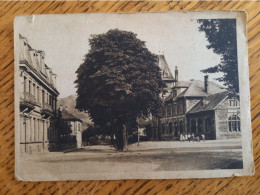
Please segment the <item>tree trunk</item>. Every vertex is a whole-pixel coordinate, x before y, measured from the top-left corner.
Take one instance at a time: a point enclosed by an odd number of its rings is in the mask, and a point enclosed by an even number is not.
[[[124,124],[122,125],[120,125],[120,129],[118,129],[117,140],[117,147],[119,151],[126,151],[127,149],[127,134],[126,125]]]
[[[123,143],[122,142],[123,146],[122,150],[125,151],[127,150],[127,131],[126,126],[124,123],[122,131],[122,135]]]

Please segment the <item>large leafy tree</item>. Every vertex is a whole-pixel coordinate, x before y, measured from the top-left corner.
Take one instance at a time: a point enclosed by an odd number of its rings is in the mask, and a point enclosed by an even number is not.
[[[212,67],[202,70],[202,72],[207,73],[215,73],[222,72],[223,76],[215,79],[221,82],[223,82],[225,86],[227,86],[229,90],[235,94],[239,92],[238,70],[237,49],[236,25],[236,19],[199,19],[198,22],[200,25],[198,30],[205,32],[206,37],[209,43],[207,46],[208,49],[213,49],[213,52],[220,55],[221,59],[220,63]]]
[[[72,133],[71,124],[67,121],[62,118],[62,115],[60,110],[58,110],[58,112],[57,117],[55,123],[57,124],[55,124],[58,134],[58,142],[61,144],[63,141],[63,137],[65,137],[71,134]]]
[[[142,116],[146,117],[151,114],[156,116],[159,112],[160,107],[162,103],[159,95],[165,86],[161,78],[160,69],[157,64],[157,56],[153,54],[146,48],[145,43],[137,38],[137,35],[131,32],[115,29],[103,34],[94,35],[89,39],[90,48],[89,52],[85,55],[85,59],[76,72],[78,77],[75,82],[77,87],[77,91],[76,108],[82,111],[87,111],[95,124],[107,129],[112,135],[115,134],[117,142],[117,148],[120,150],[126,150],[128,129],[136,123],[136,118]]]

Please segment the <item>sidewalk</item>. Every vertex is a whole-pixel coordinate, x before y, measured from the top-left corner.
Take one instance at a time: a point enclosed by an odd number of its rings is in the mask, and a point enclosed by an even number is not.
[[[132,144],[128,146],[128,150],[130,151],[147,150],[157,149],[176,148],[191,148],[218,147],[232,147],[230,146],[237,147],[242,147],[242,142],[241,138],[235,138],[237,139],[218,140],[206,140],[205,142],[201,141],[200,142],[196,142],[190,141],[192,142],[184,141],[154,141],[140,142],[138,147],[137,144],[137,143]]]

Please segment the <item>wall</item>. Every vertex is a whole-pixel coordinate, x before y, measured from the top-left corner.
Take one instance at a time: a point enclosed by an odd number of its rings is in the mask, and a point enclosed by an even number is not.
[[[234,132],[229,131],[228,122],[229,117],[235,115],[240,116],[240,110],[239,106],[240,104],[238,99],[237,98],[233,99],[237,101],[237,105],[236,106],[230,105],[230,100],[234,100],[232,99],[227,99],[220,104],[215,111],[216,119],[217,135],[217,139],[224,139],[240,137],[241,136],[241,132],[237,131],[239,132],[232,131]]]

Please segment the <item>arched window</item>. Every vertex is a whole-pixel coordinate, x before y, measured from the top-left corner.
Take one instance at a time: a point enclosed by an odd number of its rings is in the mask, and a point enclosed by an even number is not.
[[[173,128],[172,122],[170,122],[169,125],[169,133],[172,134]]]
[[[228,123],[230,133],[231,132],[236,131],[240,131],[240,119],[237,115],[232,115],[234,116],[230,116],[228,119]]]

